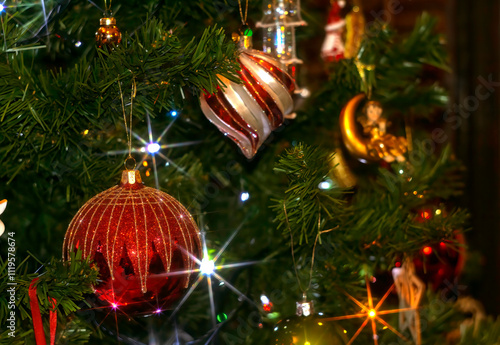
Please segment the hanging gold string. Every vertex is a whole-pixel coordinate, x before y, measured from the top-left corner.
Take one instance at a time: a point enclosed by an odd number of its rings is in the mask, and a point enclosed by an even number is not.
[[[105,13],[105,15],[109,15],[112,16],[111,8],[112,4],[112,0],[109,0],[109,7],[107,4],[107,0],[104,0],[105,7],[104,5]]]
[[[240,17],[243,25],[246,25],[247,23],[248,5],[248,0],[246,0],[246,2],[245,13],[243,14],[242,6],[241,1],[242,0],[238,0],[239,9],[240,13]]]
[[[291,251],[293,262],[296,278],[300,289],[304,296],[306,296],[306,293],[309,291],[312,284],[313,270],[315,258],[315,252],[317,244],[319,238],[322,234],[330,232],[338,228],[338,226],[327,230],[319,231],[320,226],[321,222],[321,217],[322,216],[318,215],[318,232],[316,236],[313,248],[312,253],[311,265],[309,275],[309,282],[307,288],[304,290],[302,286],[298,272],[297,266],[294,253],[294,246],[293,233],[290,226],[285,202],[284,201],[283,205],[285,216],[286,223],[290,232],[291,242]]]
[[[130,106],[129,119],[127,120],[123,94],[121,86],[121,82],[118,82],[119,89],[124,123],[127,139],[128,152],[128,156],[125,162],[125,166],[129,159],[135,161],[131,154],[132,152],[132,134],[131,136],[132,131],[133,121],[132,122],[133,116],[133,102],[136,95],[137,88],[136,85],[135,78],[132,78],[132,87],[130,101]]]

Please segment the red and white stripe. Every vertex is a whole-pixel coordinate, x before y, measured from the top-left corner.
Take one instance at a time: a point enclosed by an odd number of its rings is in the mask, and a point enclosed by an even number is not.
[[[215,94],[202,94],[201,99],[201,108],[206,117],[239,146],[245,156],[249,159],[253,157],[271,132],[283,124],[285,116],[293,111],[293,102],[292,95],[295,88],[295,83],[292,77],[285,72],[280,62],[276,60],[269,55],[259,51],[250,49],[241,51],[239,58],[241,69],[239,73],[243,83],[239,84],[232,82],[221,76],[218,76],[226,86],[224,89],[219,88]]]

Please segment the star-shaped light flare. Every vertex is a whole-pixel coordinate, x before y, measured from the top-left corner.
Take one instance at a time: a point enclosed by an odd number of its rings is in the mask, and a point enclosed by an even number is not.
[[[211,309],[212,323],[215,329],[217,323],[214,296],[212,286],[212,282],[214,278],[234,292],[239,298],[245,300],[250,303],[255,305],[255,302],[251,300],[230,283],[217,272],[223,269],[245,266],[257,263],[260,261],[253,261],[219,265],[217,265],[217,262],[229,245],[239,232],[243,225],[243,222],[231,235],[213,258],[209,257],[205,236],[205,232],[201,232],[201,236],[203,249],[203,257],[201,260],[197,258],[192,254],[181,248],[194,261],[199,265],[198,269],[167,273],[167,275],[191,274],[192,273],[198,272],[198,276],[197,278],[178,305],[171,314],[170,318],[171,320],[205,277],[206,277],[208,289]]]
[[[160,144],[161,140],[166,136],[179,116],[176,111],[172,120],[155,140],[153,138],[153,134],[150,117],[147,112],[146,115],[148,130],[148,136],[147,140],[143,138],[133,131],[130,133],[142,144],[138,147],[133,147],[131,153],[142,153],[143,155],[141,161],[137,163],[136,168],[142,165],[148,157],[151,157],[153,164],[155,183],[156,188],[159,189],[159,184],[156,160],[157,155],[166,161],[168,165],[172,165],[180,171],[187,175],[186,171],[174,163],[171,159],[161,152],[162,149],[188,146],[200,143],[202,141],[189,141],[177,143],[172,143]],[[128,150],[117,150],[113,151],[108,151],[107,154],[112,155],[128,153]],[[174,112],[171,112],[172,115]]]
[[[342,292],[357,305],[361,308],[361,313],[350,315],[326,318],[322,319],[322,321],[334,321],[358,318],[364,318],[365,320],[349,341],[347,345],[351,345],[366,326],[370,323],[372,328],[374,344],[378,345],[377,322],[381,324],[407,342],[409,340],[392,326],[379,316],[384,315],[398,313],[406,311],[415,308],[408,308],[388,310],[380,310],[382,305],[395,287],[394,283],[375,306],[374,305],[370,286],[368,277],[365,277],[366,283],[368,301],[368,305],[362,303],[345,291]]]

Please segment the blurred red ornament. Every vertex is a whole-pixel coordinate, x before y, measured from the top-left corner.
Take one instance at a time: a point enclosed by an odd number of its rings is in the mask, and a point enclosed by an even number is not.
[[[224,88],[218,87],[214,94],[203,93],[200,98],[201,108],[208,120],[218,127],[218,129],[236,143],[247,158],[251,159],[257,152],[259,148],[274,130],[281,126],[284,122],[285,116],[291,113],[294,105],[292,97],[295,87],[295,82],[278,60],[263,52],[252,49],[251,36],[248,32],[244,36],[235,35],[234,40],[239,39],[240,53],[238,60],[241,68],[239,74],[243,83],[234,83],[220,75],[216,76],[225,84]]]
[[[325,28],[326,35],[321,50],[321,55],[324,60],[328,62],[335,62],[345,58],[354,58],[357,56],[365,30],[366,22],[360,5],[360,1],[356,0],[351,1],[352,5],[343,0],[331,0],[332,6],[328,16],[327,24]],[[344,16],[343,14],[346,10],[350,11]]]
[[[427,284],[430,284],[435,291],[441,288],[448,288],[456,283],[456,280],[461,273],[465,263],[465,240],[463,234],[457,234],[455,237],[456,243],[449,241],[442,241],[438,243],[430,244],[422,248],[415,258],[414,263],[417,275]]]
[[[270,313],[273,309],[273,305],[270,301],[270,303],[266,304],[263,305],[263,310],[268,313]]]
[[[432,210],[421,210],[418,217],[418,221],[423,222],[427,221],[425,220],[430,220],[432,217]]]
[[[332,7],[329,14],[327,24],[325,28],[326,34],[321,51],[322,58],[327,61],[337,61],[344,58],[344,52],[345,50],[343,34],[346,26],[345,19],[341,15],[342,8],[345,7],[345,1],[332,1]]]
[[[89,302],[95,307],[108,307],[130,315],[151,314],[171,308],[173,304],[183,296],[191,281],[189,272],[196,267],[193,257],[201,257],[199,231],[189,212],[173,197],[163,192],[143,185],[138,171],[124,171],[120,185],[111,188],[90,199],[78,212],[70,224],[64,239],[63,258],[68,261],[70,251],[80,248],[84,257],[89,257],[98,266],[100,274],[94,297]]]

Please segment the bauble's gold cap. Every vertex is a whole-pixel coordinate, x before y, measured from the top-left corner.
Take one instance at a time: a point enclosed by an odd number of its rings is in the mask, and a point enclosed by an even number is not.
[[[100,19],[100,25],[103,26],[115,25],[116,23],[116,19],[113,17],[105,17]]]

